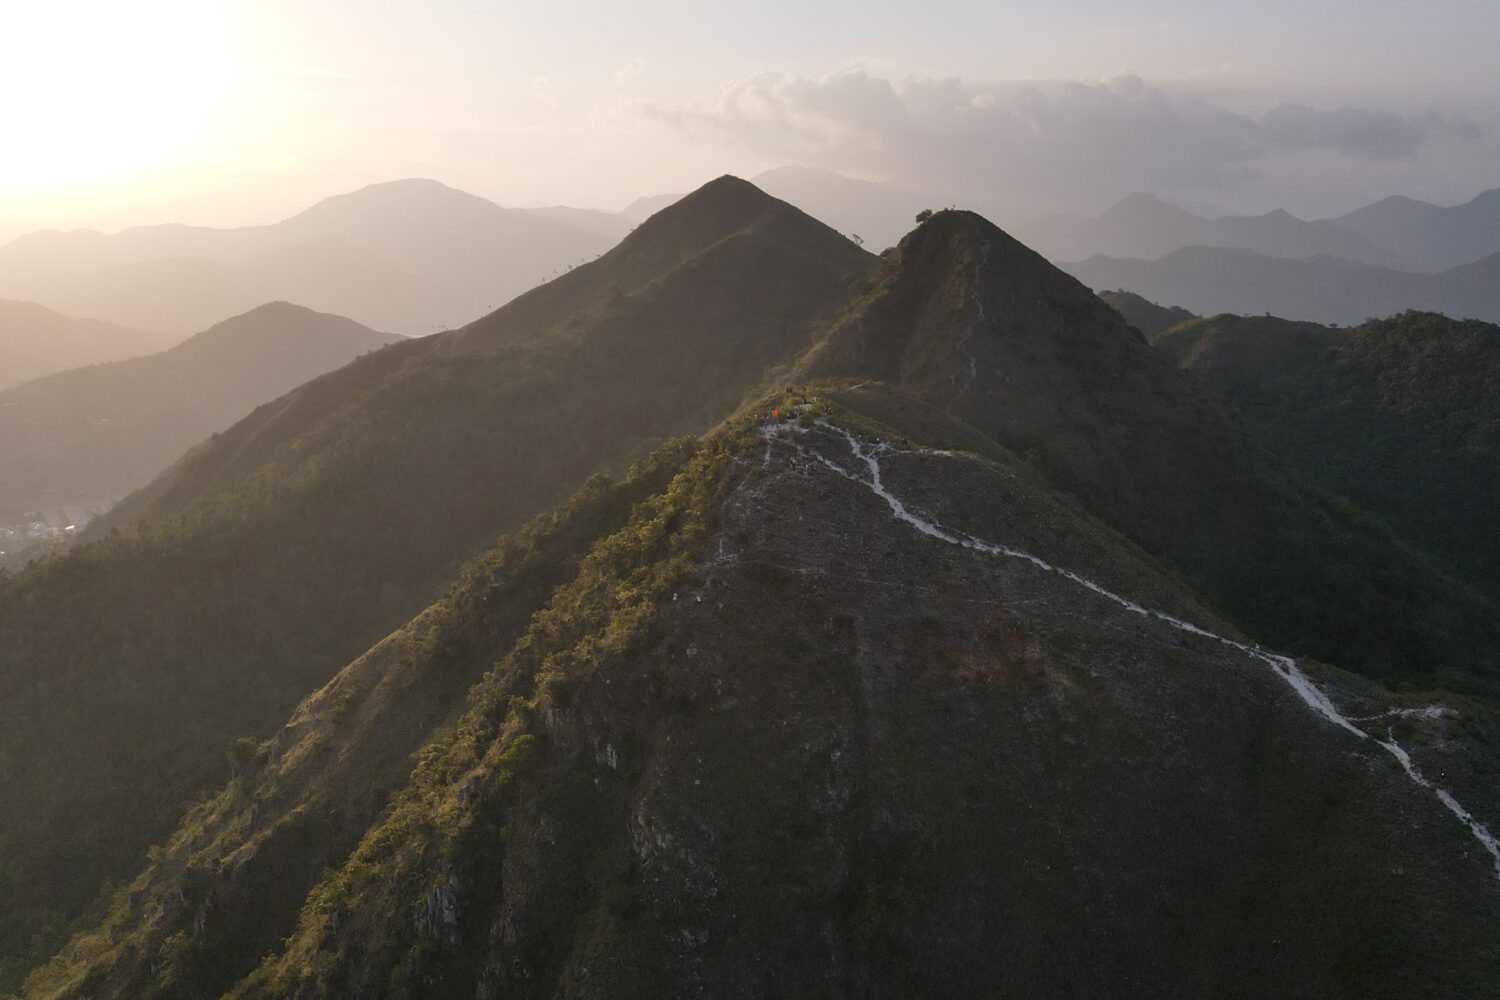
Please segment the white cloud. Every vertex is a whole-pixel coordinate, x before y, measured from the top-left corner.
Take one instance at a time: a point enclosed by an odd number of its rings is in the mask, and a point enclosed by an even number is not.
[[[555,108],[558,103],[553,87],[549,79],[543,75],[538,75],[533,78],[531,82],[532,93],[536,100],[548,108]]]
[[[1299,105],[1284,104],[1267,111],[1260,119],[1261,132],[1268,148],[1290,150],[1329,148],[1357,158],[1380,160],[1412,156],[1433,138],[1448,137],[1471,140],[1479,138],[1480,130],[1476,124],[1462,116],[1437,114],[1403,115],[1391,111],[1347,107],[1331,109],[1317,109]]]
[[[613,76],[614,82],[617,87],[626,85],[643,77],[647,68],[647,61],[642,57],[638,56],[616,71]]]

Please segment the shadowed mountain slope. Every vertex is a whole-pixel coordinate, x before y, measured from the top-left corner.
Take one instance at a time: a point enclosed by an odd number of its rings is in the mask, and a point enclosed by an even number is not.
[[[277,302],[227,320],[160,354],[63,372],[0,392],[0,465],[7,473],[0,485],[0,516],[43,505],[91,501],[125,494],[139,488],[210,433],[225,428],[260,404],[394,339],[340,318]]]
[[[1220,316],[1184,324],[1160,336],[1154,343],[1172,360],[1195,374],[1267,443],[1319,483],[1382,516],[1403,536],[1434,554],[1483,591],[1500,596],[1500,528],[1493,514],[1500,509],[1500,327],[1424,313],[1407,313],[1345,330],[1273,319]]]

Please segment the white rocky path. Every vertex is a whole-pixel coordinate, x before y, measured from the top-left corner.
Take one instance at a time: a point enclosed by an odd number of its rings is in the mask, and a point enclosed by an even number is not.
[[[845,429],[820,418],[817,425],[845,439],[852,457],[865,466],[869,478],[857,476],[816,450],[794,442],[797,449],[836,474],[867,487],[889,507],[894,517],[930,538],[996,557],[1019,560],[1060,576],[1113,602],[1133,613],[1158,620],[1180,631],[1218,641],[1268,665],[1306,706],[1356,739],[1372,741],[1394,757],[1413,784],[1435,796],[1470,832],[1494,860],[1496,878],[1500,880],[1500,841],[1446,790],[1428,781],[1388,729],[1385,739],[1371,735],[1342,713],[1322,690],[1299,668],[1295,660],[1225,637],[1158,610],[1146,608],[1071,571],[1052,564],[1023,550],[988,542],[944,526],[912,511],[883,485],[878,456],[889,448],[881,444],[867,446]],[[785,422],[765,428],[769,455],[770,440],[786,430],[801,431],[796,422]],[[917,452],[941,457],[952,453],[913,448]]]

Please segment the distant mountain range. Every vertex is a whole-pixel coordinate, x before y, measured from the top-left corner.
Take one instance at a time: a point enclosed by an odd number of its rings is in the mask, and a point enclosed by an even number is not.
[[[1500,187],[1483,192],[1467,203],[1449,207],[1443,207],[1399,196],[1388,198],[1331,220],[1334,224],[1391,250],[1425,270],[1439,271],[1470,263],[1500,251]]]
[[[182,340],[180,336],[129,328],[99,321],[65,316],[32,302],[0,300],[0,388],[21,383],[56,371],[154,353]]]
[[[423,334],[461,324],[491,310],[538,283],[609,249],[627,227],[606,214],[570,209],[510,209],[429,180],[406,180],[376,185],[325,200],[280,223],[232,229],[164,225],[129,229],[113,235],[87,231],[32,233],[0,248],[0,295],[31,300],[68,313],[185,335],[269,301],[286,300],[400,334]]]
[[[1483,193],[1466,204],[1445,208],[1404,198],[1390,198],[1334,219],[1305,221],[1281,210],[1255,216],[1203,217],[1147,193],[1133,194],[1097,217],[1055,215],[1021,227],[1028,241],[1053,260],[1079,260],[1096,256],[1155,259],[1192,246],[1247,250],[1266,256],[1299,259],[1327,256],[1350,262],[1423,273],[1444,271],[1500,252],[1500,188]]]
[[[1304,258],[1325,255],[1355,262],[1392,267],[1411,266],[1414,262],[1354,231],[1329,222],[1307,222],[1280,210],[1257,216],[1204,218],[1148,194],[1134,194],[1095,218],[1056,215],[1022,229],[1030,243],[1052,260],[1075,260],[1096,255],[1153,259],[1186,247],[1199,246],[1244,249],[1276,257]]]
[[[1349,325],[1411,309],[1495,322],[1500,320],[1500,253],[1438,274],[1416,273],[1354,263],[1326,256],[1304,259],[1268,256],[1251,251],[1210,247],[1186,247],[1154,260],[1097,256],[1059,266],[1095,289],[1124,289],[1159,302],[1171,302],[1201,315],[1232,313],[1252,315],[1269,314],[1290,319]]]
[[[143,485],[211,432],[225,429],[254,409],[308,380],[397,339],[342,318],[276,302],[218,324],[161,353],[58,373],[0,391],[0,517],[41,507],[94,502],[124,495]]]

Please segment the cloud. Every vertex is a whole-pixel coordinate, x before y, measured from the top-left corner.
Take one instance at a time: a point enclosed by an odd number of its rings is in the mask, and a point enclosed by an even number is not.
[[[1431,112],[1419,115],[1402,115],[1391,111],[1356,108],[1316,109],[1300,105],[1284,104],[1265,112],[1259,123],[1267,147],[1275,150],[1329,148],[1352,157],[1379,160],[1412,156],[1433,138],[1446,137],[1470,140],[1479,138],[1480,130],[1473,122],[1460,116],[1446,116]]]
[[[624,66],[617,70],[613,75],[614,83],[617,87],[626,85],[644,76],[647,66],[647,62],[643,57],[637,56]]]
[[[532,94],[540,103],[549,108],[556,108],[558,101],[550,81],[546,76],[539,75],[533,78],[531,85]]]
[[[1321,109],[1286,104],[1258,114],[1230,109],[1214,95],[1165,88],[1131,73],[1101,82],[1014,83],[974,82],[955,77],[883,77],[854,64],[819,77],[764,73],[729,82],[714,100],[678,105],[636,101],[632,113],[691,137],[747,150],[761,157],[877,173],[947,195],[1010,189],[1017,202],[1040,199],[1058,204],[1095,203],[1137,190],[1214,191],[1251,177],[1272,157],[1328,149],[1358,162],[1410,157],[1437,137],[1476,138],[1479,129],[1463,119],[1349,108]]]

